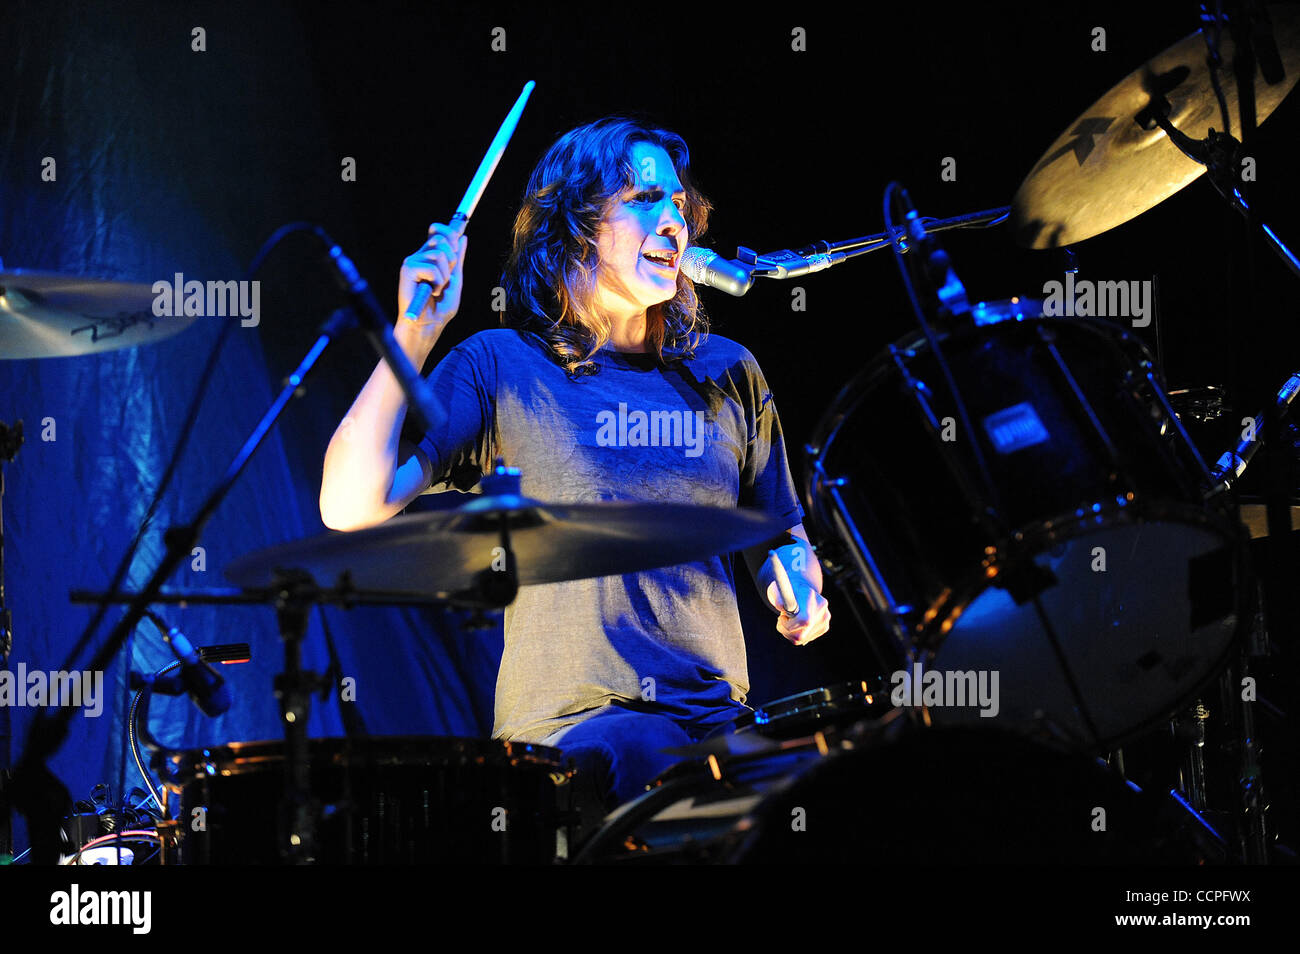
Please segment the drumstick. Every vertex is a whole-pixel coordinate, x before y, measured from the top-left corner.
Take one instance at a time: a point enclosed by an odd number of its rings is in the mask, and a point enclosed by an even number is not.
[[[535,86],[535,82],[530,80],[525,84],[519,97],[498,130],[449,224],[453,226],[455,239],[459,239],[475,209],[518,123],[528,99]],[[404,315],[408,319],[417,320],[434,291],[434,286],[427,282],[419,282]]]
[[[771,563],[781,600],[785,608],[785,612],[792,615],[798,613],[799,605],[790,580],[782,563],[775,550],[769,550],[769,559]]]

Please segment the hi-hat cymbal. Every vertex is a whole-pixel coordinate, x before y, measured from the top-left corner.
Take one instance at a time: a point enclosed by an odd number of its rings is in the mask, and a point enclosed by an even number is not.
[[[1226,28],[1221,32],[1219,81],[1227,103],[1230,120],[1226,129],[1208,65],[1206,41],[1201,30],[1188,36],[1135,70],[1079,116],[1054,142],[1023,181],[1012,203],[1012,224],[1017,242],[1028,248],[1057,248],[1100,234],[1139,215],[1185,187],[1205,172],[1207,167],[1187,157],[1146,114],[1161,97],[1168,103],[1168,119],[1176,129],[1195,140],[1205,140],[1211,127],[1241,139],[1238,93],[1233,65],[1234,45]],[[1300,16],[1295,5],[1269,5],[1268,11],[1285,76],[1270,86],[1256,65],[1255,81],[1256,123],[1264,122],[1300,78]]]
[[[152,285],[104,280],[46,272],[17,269],[0,272],[0,359],[24,359],[83,355],[139,346],[171,337],[195,322],[193,317],[156,317],[153,312],[154,293]]]
[[[551,505],[516,495],[487,495],[453,511],[396,517],[376,527],[348,533],[331,533],[267,548],[235,560],[224,573],[231,582],[250,589],[271,586],[278,570],[303,570],[320,586],[348,585],[359,591],[425,595],[450,600],[471,591],[486,575],[501,569],[499,522],[506,518],[519,586],[622,574],[695,561],[769,541],[788,528],[757,511],[696,505],[620,502]]]

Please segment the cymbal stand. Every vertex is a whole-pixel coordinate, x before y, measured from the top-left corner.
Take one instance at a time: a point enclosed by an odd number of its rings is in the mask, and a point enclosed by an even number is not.
[[[3,522],[4,464],[12,462],[23,442],[22,420],[11,428],[0,421],[0,669],[7,669],[12,646],[12,618],[5,601],[4,572],[4,527]],[[12,826],[9,790],[11,748],[11,715],[8,707],[0,704],[0,864],[12,855]]]

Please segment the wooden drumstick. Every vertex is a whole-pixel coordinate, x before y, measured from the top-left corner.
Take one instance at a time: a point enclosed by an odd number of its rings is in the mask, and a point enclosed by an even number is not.
[[[518,123],[528,99],[535,86],[535,82],[530,80],[525,85],[519,97],[496,133],[450,223],[457,239],[462,235]],[[419,282],[403,317],[416,321],[435,290],[433,285],[427,282]]]
[[[791,615],[797,614],[799,610],[799,605],[790,580],[786,571],[775,550],[769,550],[769,559],[772,566],[780,597],[786,612]]]

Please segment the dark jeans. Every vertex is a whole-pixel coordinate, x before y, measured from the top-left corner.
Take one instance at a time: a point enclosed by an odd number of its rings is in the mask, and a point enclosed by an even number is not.
[[[716,711],[694,722],[682,723],[663,715],[615,706],[608,706],[560,734],[558,741],[543,740],[542,744],[559,746],[565,757],[575,760],[577,770],[574,793],[575,806],[580,814],[584,838],[592,832],[606,813],[642,794],[650,782],[669,767],[684,760],[686,756],[662,751],[690,746],[710,736],[733,729],[737,718],[748,710],[740,706]]]

